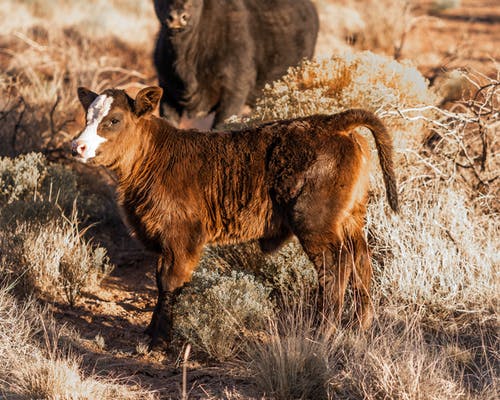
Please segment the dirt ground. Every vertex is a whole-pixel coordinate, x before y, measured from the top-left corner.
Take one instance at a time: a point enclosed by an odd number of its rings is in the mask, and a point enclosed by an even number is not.
[[[63,304],[53,304],[53,311],[58,320],[78,330],[83,340],[77,344],[89,369],[109,375],[111,370],[116,377],[133,376],[135,381],[146,387],[156,390],[164,397],[179,398],[182,379],[180,364],[182,357],[182,343],[175,347],[179,349],[168,353],[160,352],[145,353],[144,348],[148,338],[142,333],[149,321],[156,298],[154,278],[154,257],[145,253],[139,244],[128,237],[125,227],[120,225],[100,233],[96,240],[105,244],[116,267],[111,276],[105,280],[99,290],[85,294],[73,309]],[[423,2],[417,11],[417,16],[409,30],[402,54],[402,59],[411,59],[428,78],[433,79],[446,69],[459,68],[473,69],[493,77],[498,69],[494,61],[500,59],[500,6],[497,0],[462,0],[462,6],[436,15],[428,14],[430,2]],[[259,396],[238,369],[205,360],[198,354],[192,353],[188,369],[189,398],[258,398]]]
[[[441,71],[459,68],[478,71],[491,76],[495,76],[498,69],[498,61],[500,57],[500,4],[494,0],[461,0],[461,7],[451,9],[435,14],[429,13],[431,1],[422,1],[416,13],[416,17],[412,24],[403,50],[402,57],[413,61],[424,75],[431,78]]]

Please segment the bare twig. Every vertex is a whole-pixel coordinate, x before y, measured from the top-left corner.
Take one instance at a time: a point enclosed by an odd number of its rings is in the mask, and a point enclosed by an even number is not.
[[[188,343],[185,350],[183,360],[183,364],[182,368],[183,372],[182,379],[182,398],[183,400],[187,400],[188,399],[187,388],[187,364],[189,357],[191,349],[191,345]]]
[[[41,45],[35,41],[31,39],[21,32],[15,32],[14,35],[15,36],[27,44],[31,47],[39,51],[44,51],[48,48],[45,46]]]

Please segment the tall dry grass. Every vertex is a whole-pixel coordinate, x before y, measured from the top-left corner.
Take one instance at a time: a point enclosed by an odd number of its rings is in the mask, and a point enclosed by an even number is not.
[[[0,286],[0,396],[7,399],[45,399],[49,400],[64,399],[147,399],[156,398],[154,392],[148,392],[132,382],[108,379],[84,372],[79,358],[67,347],[68,337],[73,334],[66,329],[59,327],[49,314],[32,301],[20,303],[10,294],[10,287]]]
[[[18,291],[27,295],[46,296],[52,300],[62,296],[73,306],[83,291],[95,286],[111,272],[112,268],[104,248],[92,245],[90,241],[84,237],[85,230],[80,230],[76,201],[78,194],[75,173],[60,165],[50,165],[41,154],[32,153],[13,159],[0,157],[0,271],[2,280],[16,282]]]

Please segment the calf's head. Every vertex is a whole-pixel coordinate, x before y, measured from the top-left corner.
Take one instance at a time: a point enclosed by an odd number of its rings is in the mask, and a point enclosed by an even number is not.
[[[169,30],[173,33],[186,30],[196,25],[201,15],[203,7],[203,0],[154,0],[155,10],[158,18],[161,23],[169,28]]]
[[[137,126],[141,119],[149,117],[157,106],[162,95],[162,89],[158,87],[147,87],[138,92],[135,100],[128,96],[123,90],[109,89],[100,94],[95,93],[88,89],[82,87],[78,88],[78,97],[86,113],[86,126],[76,139],[72,141],[72,154],[81,161],[86,162],[90,160],[98,164],[106,165],[114,161],[113,159],[130,136],[137,131]]]

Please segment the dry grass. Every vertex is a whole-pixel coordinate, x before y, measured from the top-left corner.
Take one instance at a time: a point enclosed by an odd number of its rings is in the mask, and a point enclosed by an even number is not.
[[[104,248],[92,246],[80,230],[75,200],[76,193],[76,182],[73,172],[62,167],[49,164],[41,154],[31,153],[14,159],[0,158],[0,206],[0,248],[1,260],[0,271],[4,279],[17,282],[18,290],[26,295],[42,295],[54,299],[63,295],[72,307],[83,290],[96,286],[112,269]],[[64,215],[65,209],[69,211],[68,217]]]
[[[153,399],[155,394],[140,389],[137,385],[110,379],[98,378],[94,375],[83,373],[80,361],[64,344],[64,339],[70,332],[60,329],[52,318],[31,301],[20,304],[12,296],[4,285],[0,290],[0,394],[10,399],[103,399]]]
[[[307,290],[291,298],[289,292],[280,298],[279,310],[269,317],[266,333],[250,343],[247,348],[246,359],[247,364],[257,385],[266,396],[278,399],[318,399],[327,398],[328,390],[328,382],[331,376],[329,364],[330,348],[328,329],[325,329],[326,325],[317,326],[317,311],[310,305],[315,302],[310,290]]]
[[[375,306],[378,316],[373,328],[364,335],[348,330],[336,330],[325,319],[319,322],[310,295],[300,297],[285,297],[278,311],[270,318],[267,333],[249,344],[245,364],[260,390],[271,398],[284,399],[294,398],[301,399],[317,398],[340,399],[488,399],[498,388],[498,339],[496,335],[498,325],[493,316],[462,314],[461,324],[458,316],[440,314],[440,326],[428,318],[434,313],[429,308],[385,303],[387,299],[377,296]],[[483,347],[476,347],[478,343],[483,343]]]

